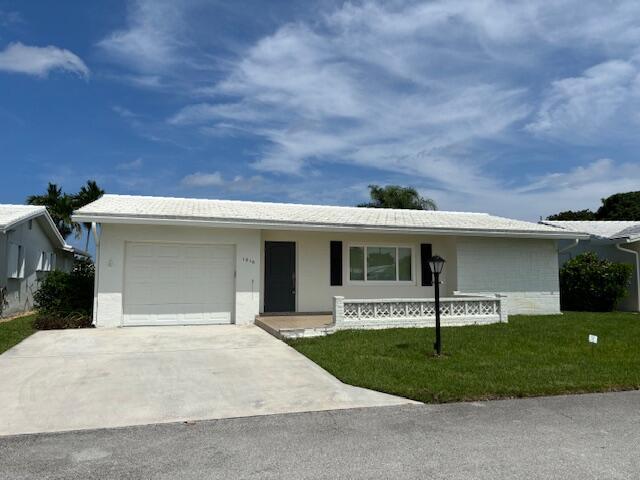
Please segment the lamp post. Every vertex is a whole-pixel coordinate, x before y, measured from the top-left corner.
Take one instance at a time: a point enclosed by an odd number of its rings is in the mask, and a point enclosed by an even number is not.
[[[440,275],[442,272],[444,267],[445,261],[442,257],[435,255],[429,261],[430,267],[434,277],[435,303],[436,331],[436,338],[434,348],[438,357],[441,353],[441,338],[440,315],[440,293],[439,289],[440,281]]]

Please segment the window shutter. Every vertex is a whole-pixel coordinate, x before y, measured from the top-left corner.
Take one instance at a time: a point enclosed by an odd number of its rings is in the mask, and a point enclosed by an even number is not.
[[[25,247],[21,246],[19,246],[18,256],[19,260],[18,265],[18,278],[24,278],[25,274],[25,261],[26,263]]]
[[[433,277],[431,269],[429,263],[429,261],[432,256],[432,244],[420,244],[421,258],[421,282],[422,286],[433,286]]]
[[[17,244],[9,243],[8,248],[7,258],[7,262],[8,278],[19,278],[20,270],[20,266],[19,262],[20,258],[20,246]]]
[[[330,286],[342,286],[342,241],[330,241]]]

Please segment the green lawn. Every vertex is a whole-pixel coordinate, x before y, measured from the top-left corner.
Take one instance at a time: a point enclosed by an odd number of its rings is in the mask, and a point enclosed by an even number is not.
[[[32,324],[35,317],[35,315],[29,315],[0,323],[0,354],[4,352],[35,332]]]
[[[507,324],[444,328],[442,332],[444,357],[433,358],[434,329],[400,329],[338,332],[330,336],[289,341],[290,345],[346,383],[390,393],[429,403],[544,395],[640,389],[640,315],[625,313],[570,313],[554,316],[512,316]],[[599,343],[593,348],[587,341],[589,334],[599,335]]]

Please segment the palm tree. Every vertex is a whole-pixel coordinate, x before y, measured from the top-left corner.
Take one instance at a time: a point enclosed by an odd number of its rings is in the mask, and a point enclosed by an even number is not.
[[[389,185],[382,187],[378,185],[369,185],[371,202],[360,204],[357,207],[380,208],[403,209],[426,210],[437,210],[437,206],[434,200],[421,197],[415,188],[411,187],[404,187],[396,185]]]
[[[72,221],[71,217],[74,208],[73,201],[73,197],[62,193],[62,189],[55,184],[49,183],[45,195],[32,195],[27,198],[27,204],[34,205],[45,206],[47,209],[62,237],[66,239],[70,234],[74,232],[78,233],[80,227]]]
[[[99,199],[106,192],[98,186],[95,180],[88,180],[85,185],[81,187],[78,193],[74,197],[74,209],[80,208]],[[88,251],[89,244],[91,225],[90,223],[83,223],[83,225],[86,230],[86,240],[85,251]]]

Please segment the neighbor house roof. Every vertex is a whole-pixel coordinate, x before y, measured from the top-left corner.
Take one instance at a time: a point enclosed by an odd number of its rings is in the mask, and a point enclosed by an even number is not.
[[[0,230],[6,230],[10,228],[14,225],[21,222],[35,217],[42,214],[46,213],[46,208],[42,206],[22,205],[0,204]]]
[[[541,223],[563,229],[568,231],[585,233],[591,236],[603,239],[634,239],[640,237],[640,222],[636,221],[552,221],[548,220]]]
[[[42,225],[50,239],[59,245],[63,250],[73,251],[73,247],[67,245],[65,241],[59,232],[49,214],[44,206],[22,205],[0,204],[0,233],[5,233],[15,226],[25,221],[33,219],[42,219]]]
[[[350,230],[372,230],[423,233],[458,234],[488,234],[496,236],[513,236],[575,238],[581,234],[570,233],[551,226],[477,213],[366,208],[222,200],[115,195],[104,195],[100,199],[77,210],[74,215],[74,220],[80,222],[119,223],[182,224],[257,228]]]

